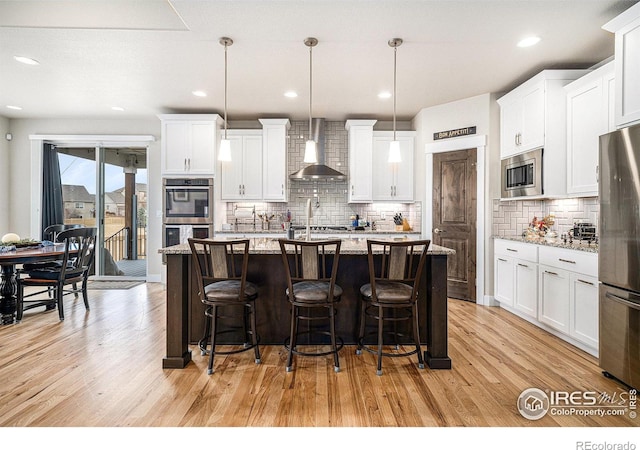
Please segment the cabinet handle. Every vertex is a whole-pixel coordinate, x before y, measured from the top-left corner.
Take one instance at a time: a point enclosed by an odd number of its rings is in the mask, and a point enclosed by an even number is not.
[[[281,187],[281,195],[284,195],[284,184],[282,184]]]
[[[527,268],[530,266],[524,264],[518,263],[518,267],[519,266]]]
[[[559,259],[558,257],[559,261],[572,264],[576,264],[576,262],[574,261],[564,259],[560,258]]]
[[[187,160],[187,158],[185,158],[184,161],[184,170],[187,171],[188,171]]]
[[[516,146],[519,145],[518,140],[518,133],[516,133],[514,137],[514,143]]]
[[[243,185],[239,184],[238,194],[241,195],[242,193],[242,186]]]
[[[393,196],[393,186],[390,186],[390,196]]]
[[[588,285],[594,286],[594,283],[586,281],[581,279],[577,279],[577,281]]]
[[[518,252],[518,250],[509,248],[506,249],[509,251],[514,252]]]
[[[558,276],[558,273],[545,270],[544,272],[548,274]]]
[[[596,165],[596,182],[599,182],[599,165]]]
[[[351,194],[353,197],[354,193],[354,185],[352,185],[351,188]]]
[[[503,262],[507,262],[507,260],[506,259],[498,258],[498,260]]]
[[[190,171],[190,158],[187,158],[187,170]]]

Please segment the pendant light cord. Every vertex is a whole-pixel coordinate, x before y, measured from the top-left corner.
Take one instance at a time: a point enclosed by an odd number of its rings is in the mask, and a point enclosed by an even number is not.
[[[225,141],[227,138],[227,50],[228,46],[226,42],[225,41],[224,48],[224,63],[225,67],[224,84],[224,111],[225,131]]]
[[[396,81],[397,71],[396,67],[397,63],[397,47],[398,46],[394,47],[394,72],[393,87],[394,91],[393,98],[393,140],[396,141]]]
[[[313,140],[312,135],[312,52],[313,46],[309,46],[309,69],[310,67],[309,74],[310,85],[309,96],[309,140]]]

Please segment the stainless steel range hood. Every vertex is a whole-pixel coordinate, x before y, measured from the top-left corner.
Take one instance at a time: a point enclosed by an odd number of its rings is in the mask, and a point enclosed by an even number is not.
[[[292,180],[317,180],[324,179],[343,180],[347,177],[340,172],[326,165],[325,164],[325,149],[324,126],[324,118],[316,118],[312,120],[312,126],[311,135],[317,144],[316,149],[317,149],[318,163],[307,166],[290,175],[289,178]]]

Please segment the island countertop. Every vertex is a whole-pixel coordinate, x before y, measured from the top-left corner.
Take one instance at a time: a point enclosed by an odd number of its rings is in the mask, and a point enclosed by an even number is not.
[[[279,243],[277,238],[250,238],[249,254],[280,254],[280,250]],[[365,255],[368,253],[367,246],[367,239],[363,238],[351,238],[347,239],[342,239],[340,254]],[[159,249],[159,253],[168,255],[171,254],[190,254],[191,252],[189,245],[185,243]],[[448,255],[455,254],[455,250],[449,248],[436,245],[431,243],[427,252],[430,255]],[[376,239],[379,240],[388,240],[392,242],[400,240],[407,240],[404,238],[391,238],[387,239]],[[218,239],[224,241],[229,239]]]
[[[198,281],[194,271],[191,250],[187,243],[160,249],[166,260],[167,353],[163,361],[163,368],[183,368],[191,359],[190,345],[195,345],[204,333],[204,306],[200,300]],[[250,254],[246,277],[257,286],[259,302],[257,317],[257,327],[261,345],[281,345],[289,334],[290,322],[289,303],[286,298],[286,277],[278,238],[250,238]],[[451,369],[451,360],[448,355],[447,282],[447,257],[456,252],[451,249],[430,244],[418,291],[418,318],[421,342],[425,343],[424,352],[425,361],[431,369]],[[336,318],[336,333],[343,339],[345,344],[355,344],[359,333],[360,287],[369,281],[367,238],[347,238],[342,240],[337,281],[343,290]],[[232,333],[220,337],[220,343],[237,344],[243,342]],[[399,238],[388,238],[393,242]],[[222,241],[230,240],[218,237]]]

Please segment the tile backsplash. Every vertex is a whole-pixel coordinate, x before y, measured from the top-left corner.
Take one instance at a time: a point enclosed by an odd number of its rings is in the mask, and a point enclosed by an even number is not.
[[[493,200],[493,225],[492,234],[499,237],[520,236],[527,228],[534,216],[540,219],[552,213],[555,213],[555,224],[550,228],[559,234],[568,231],[576,220],[585,219],[597,226],[599,218],[599,204],[597,196],[587,198],[581,198],[538,200],[508,201]]]
[[[350,217],[357,214],[362,219],[375,223],[378,230],[389,230],[394,228],[393,216],[399,212],[407,219],[414,231],[421,231],[421,223],[422,211],[420,202],[410,204],[384,203],[348,204],[348,180],[289,181],[289,203],[267,203],[257,202],[241,203],[227,202],[227,223],[234,224],[234,209],[255,206],[256,212],[276,215],[269,228],[274,229],[280,227],[280,216],[286,215],[287,211],[291,212],[293,224],[306,225],[305,212],[307,199],[311,198],[313,214],[311,225],[320,226],[351,226]],[[348,176],[348,134],[343,121],[325,121],[325,164]],[[288,174],[294,173],[303,166],[302,160],[309,127],[309,121],[292,121],[288,136]],[[248,223],[251,219],[244,219],[244,229]],[[259,220],[256,226],[260,227]]]

